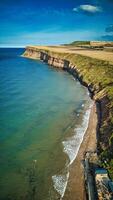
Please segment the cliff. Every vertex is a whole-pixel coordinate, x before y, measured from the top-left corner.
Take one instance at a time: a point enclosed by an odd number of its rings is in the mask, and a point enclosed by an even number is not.
[[[94,58],[90,58],[85,56],[69,53],[62,53],[56,52],[41,48],[34,47],[30,46],[32,47],[26,47],[26,50],[23,55],[25,57],[42,60],[44,62],[50,65],[67,71],[72,74],[77,79],[85,86],[87,87],[90,92],[91,96],[94,100],[96,102],[98,115],[97,138],[98,136],[98,154],[102,163],[100,164],[108,169],[111,176],[113,179],[113,65],[110,65],[108,61],[99,60]]]

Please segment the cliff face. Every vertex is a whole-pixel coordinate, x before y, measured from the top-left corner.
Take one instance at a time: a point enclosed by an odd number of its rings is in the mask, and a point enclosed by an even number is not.
[[[48,64],[57,68],[67,69],[69,66],[69,61],[68,61],[64,59],[60,59],[56,57],[50,56],[47,52],[35,49],[32,47],[27,47],[26,50],[23,55],[25,57],[36,59],[42,60],[44,62]]]
[[[67,69],[69,66],[69,61],[68,61],[64,59],[60,59],[56,57],[50,56],[48,53],[44,52],[41,51],[40,54],[40,61],[41,59],[44,63],[45,62],[50,65],[58,68]]]
[[[97,93],[97,88],[95,88],[93,84],[83,80],[83,78],[82,74],[81,74],[79,69],[72,63],[66,59],[62,59],[62,58],[56,56],[56,54],[50,55],[52,54],[46,51],[37,49],[33,47],[26,47],[26,49],[24,53],[23,52],[23,56],[29,58],[38,59],[54,67],[62,69],[68,71],[70,73],[76,78],[85,86],[87,87],[91,94],[91,97],[96,91]]]
[[[112,94],[113,74],[113,68],[104,61],[100,61],[86,57],[78,55],[72,54],[67,54],[51,52],[46,50],[40,49],[38,49],[34,47],[27,47],[26,50],[23,55],[25,57],[42,60],[44,62],[52,66],[66,70],[70,73],[76,78],[85,86],[87,87],[90,92],[91,96],[95,101],[97,105],[98,119],[97,133],[98,141],[98,151],[100,156],[101,154],[102,159],[107,159],[108,165],[109,166],[112,161],[113,153],[113,117],[113,102],[112,104],[113,98]],[[111,173],[113,173],[113,166],[111,169]]]
[[[26,51],[24,52],[22,56],[35,59],[40,59],[40,51],[38,51],[38,50],[31,47],[26,47]]]

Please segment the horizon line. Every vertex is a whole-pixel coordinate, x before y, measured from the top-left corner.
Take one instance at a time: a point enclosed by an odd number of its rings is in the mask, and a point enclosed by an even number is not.
[[[0,48],[25,48],[27,46],[0,46]]]

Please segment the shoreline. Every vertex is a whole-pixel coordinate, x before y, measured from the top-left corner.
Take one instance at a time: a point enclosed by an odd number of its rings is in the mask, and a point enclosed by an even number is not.
[[[81,79],[78,72],[74,73],[69,69],[62,66],[62,61],[61,58],[57,58],[57,63],[48,63],[48,65],[64,70],[65,70],[80,82],[80,84],[84,86],[88,89],[89,93],[89,97],[93,100],[93,104],[91,108],[90,113],[87,130],[85,131],[82,142],[80,145],[77,155],[75,159],[71,165],[69,167],[69,177],[67,183],[66,190],[65,188],[64,196],[60,199],[65,200],[86,200],[85,180],[84,175],[84,167],[82,163],[85,153],[90,150],[91,151],[93,152],[96,151],[96,147],[97,142],[96,137],[97,127],[99,122],[98,121],[96,101],[93,98],[93,88],[91,87]],[[22,55],[22,57],[29,58],[36,60],[40,60],[41,61],[46,62],[46,60],[40,59],[38,56],[36,59],[37,54],[34,54],[30,52],[30,56],[28,52],[28,54]],[[90,133],[93,133],[93,137],[92,139],[92,134]],[[61,60],[59,63],[58,60]],[[58,65],[59,66],[55,66],[57,65],[58,62]],[[64,60],[63,60],[64,62],[66,61]],[[68,64],[70,63],[65,63]],[[77,184],[77,188],[76,186]]]
[[[65,193],[63,198],[61,199],[64,200],[86,200],[85,180],[84,177],[84,168],[83,164],[84,154],[88,151],[90,151],[95,152],[97,147],[96,129],[97,127],[98,122],[97,117],[97,112],[96,103],[94,102],[91,108],[90,116],[89,118],[88,127],[84,135],[84,137],[79,149],[77,156],[72,164],[69,169],[69,177]]]
[[[83,168],[82,161],[84,159],[84,155],[86,152],[86,150],[84,150],[82,154],[79,153],[80,151],[80,149],[84,148],[82,147],[84,143],[84,139],[89,126],[89,123],[92,109],[94,106],[94,102],[90,102],[90,104],[86,110],[85,111],[84,116],[83,114],[83,119],[82,123],[79,127],[77,132],[80,131],[79,135],[78,133],[75,134],[73,138],[70,138],[71,142],[73,139],[73,141],[78,138],[80,140],[78,145],[74,147],[76,148],[74,157],[72,161],[70,161],[69,168],[69,177],[67,181],[67,186],[66,186],[64,194],[62,200],[65,200],[65,195],[66,197],[66,199],[72,199],[72,191],[69,195],[68,191],[66,194],[66,192],[70,186],[72,189],[73,185],[71,187],[70,185],[70,177],[71,175],[72,174],[72,181],[73,179],[73,175],[75,179],[76,179],[76,178],[75,174],[74,174],[70,172],[72,172],[73,169],[75,172],[75,166],[77,169],[76,168],[76,172],[80,172],[81,169],[80,162]],[[84,177],[84,169],[81,175],[81,177]],[[78,186],[79,189],[81,184],[81,183],[79,183]],[[78,160],[76,163],[76,159],[79,160],[79,164],[78,165]],[[83,185],[82,189],[83,187],[84,189],[85,185],[83,182]],[[91,149],[91,151],[94,151],[94,149]],[[81,155],[82,155],[82,160],[81,158],[80,154]],[[74,194],[74,198],[75,200],[75,196]],[[79,194],[81,192],[80,190]],[[76,132],[76,128],[75,131]],[[69,190],[70,192],[70,189]],[[78,197],[77,198],[78,200]]]
[[[92,106],[87,130],[85,133],[83,140],[76,158],[70,167],[69,171],[70,175],[68,181],[66,189],[64,196],[61,200],[86,200],[86,194],[84,173],[84,169],[83,162],[85,154],[88,151],[95,152],[100,151],[99,147],[100,143],[100,135],[97,135],[97,131],[100,134],[100,129],[104,121],[103,115],[104,116],[105,116],[107,111],[106,108],[107,104],[109,101],[109,99],[107,99],[107,95],[102,88],[100,83],[96,85],[92,80],[89,82],[86,77],[83,70],[79,67],[77,67],[75,63],[78,61],[79,64],[79,58],[81,58],[82,57],[77,57],[77,61],[72,59],[69,54],[62,54],[45,50],[32,47],[27,47],[25,52],[24,52],[23,56],[29,58],[31,57],[33,60],[33,57],[37,58],[37,59],[42,61],[49,65],[60,69],[65,70],[69,73],[75,78],[79,80],[80,84],[86,87],[87,87],[88,90],[90,94],[90,98],[93,99],[94,103],[93,108]],[[83,61],[87,62],[83,56]],[[98,66],[97,63],[96,66]]]

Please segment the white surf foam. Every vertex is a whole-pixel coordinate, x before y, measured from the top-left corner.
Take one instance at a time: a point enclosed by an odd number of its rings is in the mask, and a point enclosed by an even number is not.
[[[91,105],[87,111],[86,109],[86,111],[83,118],[82,125],[76,128],[75,131],[75,135],[71,137],[66,141],[64,141],[62,142],[64,147],[64,152],[68,155],[70,162],[68,166],[72,164],[75,159],[77,155],[81,144],[83,140],[84,135],[87,129],[89,121],[90,113],[92,105]],[[63,196],[64,196],[68,181],[69,177],[69,172],[65,175],[56,175],[52,176],[52,180],[53,180],[55,190],[59,193],[61,197],[60,200],[62,200]]]
[[[64,148],[64,152],[68,154],[67,155],[69,156],[70,161],[70,165],[72,164],[75,159],[77,155],[81,144],[83,140],[83,138],[88,126],[90,113],[91,107],[86,111],[86,112],[83,118],[82,124],[81,126],[76,128],[75,131],[75,135],[70,138],[66,141],[63,141]]]
[[[65,175],[56,175],[52,176],[52,178],[54,185],[55,190],[59,193],[61,197],[60,200],[63,198],[67,185],[68,180],[69,176],[69,172]]]

